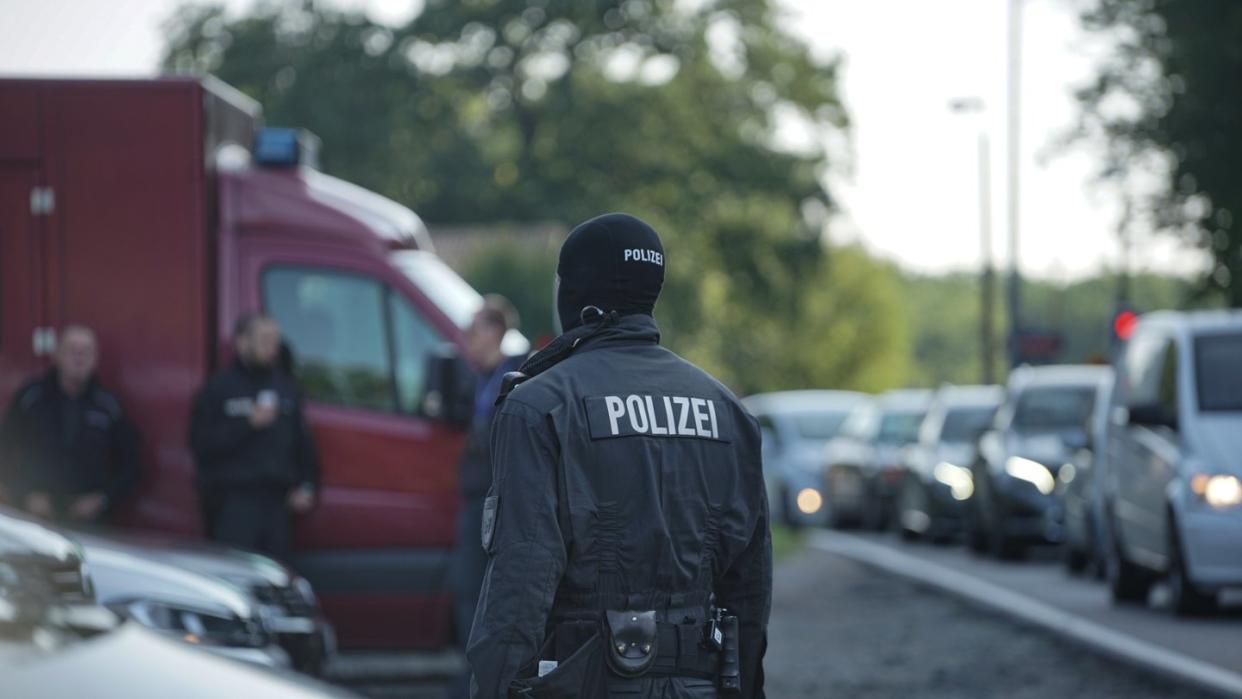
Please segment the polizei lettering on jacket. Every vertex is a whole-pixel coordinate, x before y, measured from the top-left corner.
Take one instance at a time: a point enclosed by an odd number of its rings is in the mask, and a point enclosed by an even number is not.
[[[649,437],[692,438],[729,442],[730,438],[721,420],[716,401],[700,397],[631,394],[621,395],[592,396],[584,399],[592,439],[642,436]]]

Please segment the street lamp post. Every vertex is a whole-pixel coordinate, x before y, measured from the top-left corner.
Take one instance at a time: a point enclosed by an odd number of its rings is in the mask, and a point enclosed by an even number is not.
[[[1008,275],[1007,298],[1009,322],[1008,344],[1010,368],[1015,367],[1019,361],[1019,337],[1022,327],[1020,312],[1019,221],[1020,121],[1021,34],[1022,0],[1010,0],[1008,16],[1007,140],[1008,197],[1007,202],[1010,270]]]
[[[994,384],[994,342],[993,320],[994,276],[991,225],[991,192],[990,139],[985,125],[980,124],[977,137],[980,253],[981,257],[980,292],[980,337],[981,379],[984,385]],[[978,98],[965,98],[950,101],[950,109],[957,113],[973,113],[982,114],[985,110],[984,101]]]

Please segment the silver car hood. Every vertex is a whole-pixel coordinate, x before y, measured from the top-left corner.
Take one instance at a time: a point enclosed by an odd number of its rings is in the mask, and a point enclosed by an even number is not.
[[[210,542],[178,539],[149,534],[107,529],[84,530],[85,534],[104,540],[112,546],[140,551],[145,558],[219,578],[246,589],[258,586],[288,587],[292,582],[294,575],[289,569],[274,560],[263,555],[241,551]]]
[[[185,569],[167,560],[125,543],[89,534],[74,535],[82,548],[94,582],[97,600],[102,604],[123,604],[140,598],[228,613],[244,619],[255,619],[257,611],[247,590],[224,579],[197,571]]]

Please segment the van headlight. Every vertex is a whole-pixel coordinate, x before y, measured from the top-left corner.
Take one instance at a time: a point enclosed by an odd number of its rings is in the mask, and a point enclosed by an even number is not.
[[[268,633],[258,622],[220,613],[173,603],[141,599],[114,608],[118,613],[145,626],[171,635],[193,644],[245,647],[263,647],[269,644]]]
[[[1005,470],[1012,477],[1032,484],[1044,495],[1051,494],[1055,488],[1055,478],[1050,470],[1041,463],[1021,457],[1013,456],[1008,459],[1005,464]]]
[[[969,499],[973,494],[974,490],[972,473],[969,469],[946,462],[940,462],[933,468],[933,476],[935,480],[949,487],[952,496],[955,500],[962,501]]]
[[[1216,509],[1224,509],[1242,504],[1242,482],[1237,477],[1230,475],[1216,475],[1198,474],[1191,479],[1191,490],[1205,502]]]

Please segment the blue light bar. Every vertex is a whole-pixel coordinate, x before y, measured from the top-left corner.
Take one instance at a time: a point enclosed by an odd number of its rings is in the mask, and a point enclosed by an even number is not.
[[[308,131],[294,128],[264,127],[256,131],[253,153],[254,161],[260,165],[276,167],[293,167],[299,165],[317,168],[318,160],[319,139]]]

